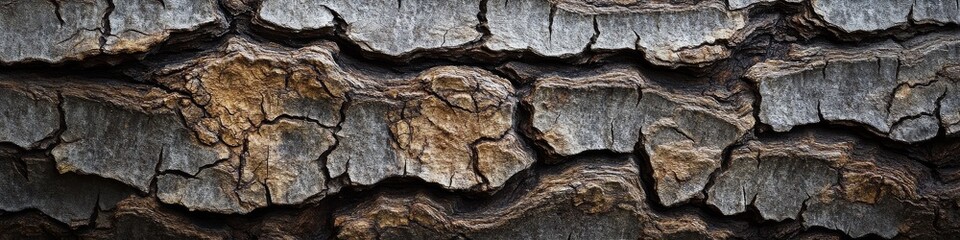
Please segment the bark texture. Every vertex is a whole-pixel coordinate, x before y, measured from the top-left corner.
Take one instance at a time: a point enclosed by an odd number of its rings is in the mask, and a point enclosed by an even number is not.
[[[0,238],[169,239],[844,239],[852,238],[951,239],[960,235],[960,0],[397,0],[0,0]]]

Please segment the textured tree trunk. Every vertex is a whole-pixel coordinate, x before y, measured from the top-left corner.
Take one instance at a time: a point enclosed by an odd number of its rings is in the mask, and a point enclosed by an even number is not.
[[[960,234],[960,0],[394,0],[0,0],[0,238],[183,239],[634,239],[844,239],[848,238],[953,239]]]

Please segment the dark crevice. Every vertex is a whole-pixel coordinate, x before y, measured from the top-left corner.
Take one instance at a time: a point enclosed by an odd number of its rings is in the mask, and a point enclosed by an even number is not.
[[[708,181],[704,186],[701,193],[705,200],[710,198],[709,190],[713,188],[719,175],[731,168],[732,155],[733,151],[740,148],[744,146],[745,144],[742,139],[738,142],[730,145],[724,148],[721,154],[720,162],[720,166],[710,174]],[[759,157],[758,159],[758,165],[759,163]]]
[[[557,8],[556,4],[551,4],[549,15],[548,24],[548,42],[552,42],[552,38],[554,26],[554,21],[557,9]]]
[[[342,143],[341,137],[339,134],[343,127],[346,117],[346,112],[353,102],[353,97],[349,94],[347,94],[343,97],[345,98],[339,109],[339,118],[336,126],[333,130],[332,135],[335,141],[333,145],[326,151],[322,153],[319,158],[322,165],[321,170],[323,173],[326,180],[326,189],[330,189],[332,182],[337,180],[341,181],[341,184],[349,182],[349,165],[345,166],[345,170],[342,177],[338,175],[339,179],[334,179],[329,170],[329,158],[330,154],[339,148]],[[347,164],[349,164],[348,160]]]
[[[59,1],[60,0],[48,0],[55,8],[55,14],[61,26],[65,23],[65,22],[61,14],[61,5]]]
[[[644,191],[647,205],[653,209],[660,211],[667,211],[668,208],[662,203],[661,204],[659,196],[657,193],[655,174],[649,154],[646,150],[644,144],[647,140],[641,129],[638,130],[640,138],[638,140],[634,148],[634,159],[639,169],[641,186]]]
[[[241,20],[245,23],[250,22],[251,17],[248,15],[241,15],[239,16],[232,14],[230,8],[225,5],[225,1],[230,1],[228,0],[217,0],[217,7],[221,16],[228,21],[227,25],[228,23],[227,33],[237,34],[238,30],[238,25],[241,22],[237,20]],[[166,8],[164,0],[159,0],[165,9]]]
[[[97,220],[101,211],[100,207],[101,201],[101,192],[98,192],[97,194],[95,203],[90,217],[89,217],[87,225],[90,226],[97,226]]]
[[[104,52],[104,49],[107,43],[107,37],[112,36],[112,32],[110,20],[110,16],[113,12],[115,8],[114,0],[107,0],[108,5],[104,12],[104,14],[101,19],[101,35],[99,40],[100,42],[100,52]]]
[[[594,32],[589,41],[582,51],[583,52],[587,52],[592,50],[593,46],[596,42],[600,35],[599,25],[597,20],[597,16],[593,16],[592,19],[592,24]]]

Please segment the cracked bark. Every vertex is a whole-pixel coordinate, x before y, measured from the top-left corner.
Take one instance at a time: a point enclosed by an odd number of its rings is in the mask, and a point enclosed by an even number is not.
[[[959,182],[960,78],[959,2],[947,0],[881,1],[853,5],[843,1],[766,0],[646,1],[514,0],[406,1],[150,0],[20,0],[0,3],[0,58],[0,193],[0,238],[241,238],[328,239],[416,238],[511,239],[593,238],[597,239],[944,238],[960,234]]]

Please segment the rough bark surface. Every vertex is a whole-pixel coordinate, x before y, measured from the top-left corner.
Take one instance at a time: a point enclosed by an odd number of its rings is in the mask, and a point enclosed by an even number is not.
[[[951,239],[960,236],[960,0],[455,0],[360,0],[0,0],[0,239],[44,238],[123,239],[832,239],[867,238],[908,239]]]

